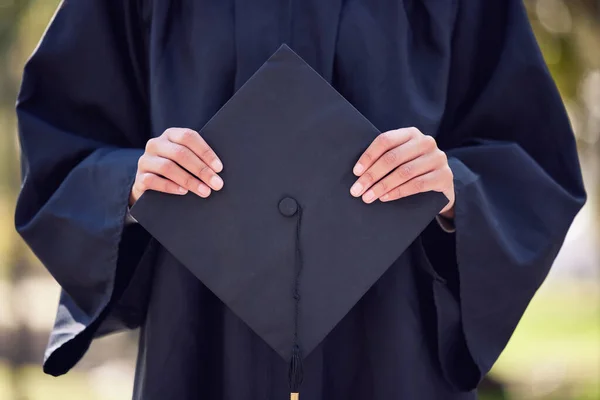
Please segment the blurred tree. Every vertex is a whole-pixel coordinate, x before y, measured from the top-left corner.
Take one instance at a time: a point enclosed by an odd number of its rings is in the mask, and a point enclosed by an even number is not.
[[[4,121],[10,121],[12,118],[12,106],[15,100],[16,89],[18,82],[14,80],[11,73],[12,69],[10,64],[12,60],[11,55],[19,25],[15,23],[23,14],[31,4],[31,0],[0,0],[0,52],[3,56],[0,59],[0,110],[3,114],[1,116]],[[14,157],[10,157],[10,153],[14,153],[10,144],[14,143],[14,138],[9,135],[3,135],[1,148],[4,153],[2,159],[6,164],[2,170],[7,176],[0,176],[0,184],[5,185],[4,189],[15,186],[15,176],[13,173],[15,168]]]
[[[12,73],[13,52],[20,26],[18,22],[33,3],[33,0],[0,0],[0,54],[5,55],[0,58],[0,120],[4,121],[4,127],[15,127],[14,105],[19,82]],[[24,357],[27,353],[29,338],[33,337],[32,333],[24,323],[22,318],[18,318],[16,327],[11,333],[8,360],[15,400],[27,400],[25,384],[22,380],[20,371],[24,366]],[[0,136],[0,149],[2,153],[0,159],[4,165],[0,169],[5,176],[0,176],[0,189],[4,196],[12,201],[15,199],[20,185],[19,162],[18,155],[15,149],[15,138],[10,129]],[[9,235],[15,241],[8,246],[10,252],[7,256],[10,283],[12,287],[16,287],[29,271],[25,248],[21,241],[16,241],[16,235]],[[17,315],[19,311],[16,297],[11,296],[13,315]]]

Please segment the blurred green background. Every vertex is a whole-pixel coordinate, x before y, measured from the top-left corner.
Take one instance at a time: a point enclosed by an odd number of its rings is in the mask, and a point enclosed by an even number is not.
[[[577,137],[589,200],[575,221],[549,277],[532,302],[509,345],[480,389],[480,398],[487,400],[511,399],[600,400],[600,212],[598,208],[600,137],[600,0],[525,0],[536,35],[568,109]],[[14,231],[13,224],[14,205],[19,186],[18,148],[16,138],[14,104],[24,62],[33,50],[58,5],[58,0],[0,0],[0,400],[76,399],[103,400],[123,400],[131,398],[136,347],[136,332],[108,337],[95,342],[83,361],[68,376],[53,378],[43,375],[40,364],[49,329],[52,325],[58,297],[58,287],[39,263],[28,251]]]

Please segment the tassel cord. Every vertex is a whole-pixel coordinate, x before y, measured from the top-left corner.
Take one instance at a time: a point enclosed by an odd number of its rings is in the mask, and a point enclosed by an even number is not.
[[[298,205],[295,241],[295,271],[293,291],[294,307],[294,328],[292,354],[289,369],[289,384],[293,400],[298,398],[299,389],[303,380],[303,365],[302,356],[299,339],[300,296],[300,284],[303,266],[303,261],[300,236],[301,231],[302,213],[302,208]]]

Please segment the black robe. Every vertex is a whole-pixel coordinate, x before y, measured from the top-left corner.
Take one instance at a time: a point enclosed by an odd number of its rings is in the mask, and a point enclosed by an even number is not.
[[[46,353],[44,371],[55,376],[66,372],[83,356],[93,338],[118,330],[142,326],[134,399],[282,399],[288,396],[286,363],[138,225],[125,225],[128,197],[146,140],[173,126],[199,129],[284,41],[289,45],[382,131],[413,125],[435,138],[447,155],[456,180],[455,233],[445,233],[434,223],[427,229],[306,360],[302,397],[309,400],[474,399],[476,386],[501,353],[535,291],[544,280],[573,218],[585,200],[575,144],[566,113],[536,44],[521,0],[488,1],[472,0],[279,0],[67,0],[61,7],[37,50],[27,64],[17,106],[24,178],[16,212],[16,228],[63,289],[55,326]]]

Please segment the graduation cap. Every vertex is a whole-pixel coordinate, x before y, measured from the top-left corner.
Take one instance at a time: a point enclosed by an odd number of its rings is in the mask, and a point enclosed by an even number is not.
[[[224,188],[205,199],[192,194],[177,196],[151,191],[145,192],[130,211],[137,221],[277,353],[290,363],[290,384],[292,399],[297,398],[302,376],[302,361],[327,335],[416,238],[447,203],[446,196],[436,192],[423,193],[387,203],[377,202],[369,204],[351,196],[349,189],[356,179],[351,170],[361,154],[380,132],[312,68],[286,45],[282,45],[199,132],[223,161]]]

